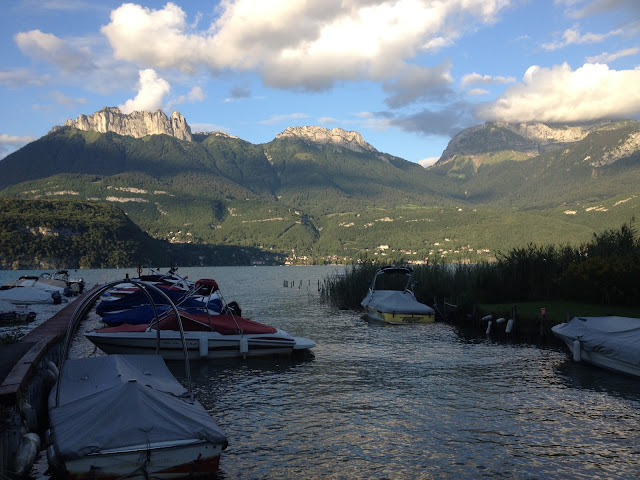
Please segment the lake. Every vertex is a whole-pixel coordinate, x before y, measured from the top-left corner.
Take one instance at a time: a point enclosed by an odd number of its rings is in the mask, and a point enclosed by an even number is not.
[[[270,359],[191,364],[192,383],[198,400],[205,406],[229,438],[229,447],[221,456],[220,479],[461,479],[492,478],[545,479],[640,478],[640,381],[571,361],[567,350],[515,344],[496,343],[487,338],[468,336],[446,323],[419,325],[387,326],[364,322],[357,311],[338,311],[320,301],[317,282],[344,269],[335,267],[242,267],[182,268],[177,272],[192,279],[216,278],[226,301],[238,301],[245,316],[317,341],[312,359]],[[135,277],[135,269],[70,271],[85,278],[89,286],[123,278],[126,272]],[[170,364],[176,377],[185,380],[181,362]],[[1,272],[2,283],[26,272]]]

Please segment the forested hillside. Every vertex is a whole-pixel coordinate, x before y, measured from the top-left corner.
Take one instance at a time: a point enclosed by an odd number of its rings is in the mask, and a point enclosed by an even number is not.
[[[626,223],[638,212],[640,193],[640,123],[628,121],[602,125],[582,131],[545,128],[544,135],[556,135],[563,141],[539,147],[519,134],[531,126],[476,128],[447,149],[449,157],[429,169],[378,151],[361,140],[356,149],[345,143],[320,142],[291,132],[259,146],[225,134],[194,134],[190,142],[162,134],[140,138],[61,127],[0,161],[0,196],[9,199],[64,200],[82,205],[70,220],[85,216],[88,226],[94,220],[88,205],[111,205],[112,218],[103,227],[101,238],[121,238],[125,220],[150,236],[143,241],[161,241],[162,247],[137,249],[115,240],[89,243],[89,227],[79,236],[33,239],[11,224],[4,231],[30,242],[29,251],[6,250],[4,266],[45,253],[52,258],[57,250],[74,251],[74,265],[111,265],[138,264],[143,253],[156,252],[149,261],[225,264],[254,261],[304,263],[351,262],[360,259],[473,262],[493,259],[498,252],[529,243],[578,243],[587,241],[594,232]],[[90,245],[100,245],[100,259],[85,252]],[[57,227],[65,226],[65,214],[59,213]],[[33,220],[47,210],[36,206]],[[308,127],[317,135],[325,131],[319,127]],[[80,231],[81,218],[73,228]]]

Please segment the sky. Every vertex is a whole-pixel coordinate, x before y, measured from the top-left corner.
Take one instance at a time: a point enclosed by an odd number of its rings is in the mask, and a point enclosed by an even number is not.
[[[107,0],[4,0],[0,5],[0,159],[49,132],[52,127],[113,105],[125,112],[162,109],[167,115],[179,110],[194,132],[223,131],[255,144],[268,143],[288,127],[312,125],[356,131],[376,149],[427,166],[438,159],[452,137],[464,129],[490,121],[578,124],[604,119],[640,118],[640,0],[193,0],[120,2]]]

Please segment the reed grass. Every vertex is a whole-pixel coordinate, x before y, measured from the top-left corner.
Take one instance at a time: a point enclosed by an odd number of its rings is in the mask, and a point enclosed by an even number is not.
[[[437,299],[446,300],[464,307],[481,304],[566,301],[609,306],[614,305],[640,307],[640,238],[637,234],[632,220],[617,230],[610,230],[594,235],[592,240],[576,247],[567,245],[559,246],[552,245],[540,246],[533,244],[513,249],[505,254],[499,254],[497,262],[472,265],[461,265],[441,263],[413,266],[414,291],[418,300],[430,305]],[[321,296],[329,303],[339,308],[358,309],[378,268],[386,265],[379,263],[365,262],[349,267],[344,275],[326,279],[321,289]]]

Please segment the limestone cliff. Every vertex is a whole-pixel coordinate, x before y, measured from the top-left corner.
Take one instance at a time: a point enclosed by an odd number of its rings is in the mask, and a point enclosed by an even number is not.
[[[359,133],[354,131],[346,131],[340,128],[327,129],[319,126],[303,126],[301,127],[289,127],[281,133],[276,136],[276,139],[296,137],[294,138],[300,138],[306,141],[316,143],[323,145],[333,145],[357,152],[366,152],[377,153],[376,149],[366,142],[363,139]]]
[[[530,123],[512,124],[504,122],[489,122],[484,124],[465,129],[452,139],[443,153],[438,163],[442,163],[460,154],[471,155],[504,150],[514,150],[532,156],[557,148],[563,148],[583,139],[595,128],[605,123],[584,126],[550,125],[534,122]]]
[[[149,135],[166,134],[182,140],[192,141],[191,130],[184,117],[178,112],[173,112],[169,118],[161,109],[153,112],[141,111],[135,111],[129,114],[124,114],[116,107],[106,107],[91,115],[81,115],[75,120],[66,120],[65,126],[73,127],[80,130],[101,132],[100,133],[112,132],[122,135],[126,135],[139,138]],[[62,127],[54,127],[54,130]]]

